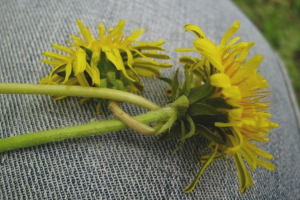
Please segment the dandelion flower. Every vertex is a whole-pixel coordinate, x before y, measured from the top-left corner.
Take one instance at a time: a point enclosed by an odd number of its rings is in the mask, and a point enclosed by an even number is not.
[[[77,35],[71,35],[72,41],[68,43],[68,47],[52,43],[52,47],[65,53],[61,54],[54,52],[44,52],[43,55],[49,59],[42,59],[43,62],[52,65],[53,69],[49,75],[41,80],[39,84],[54,84],[75,85],[111,88],[122,90],[142,92],[143,86],[140,80],[140,76],[151,77],[160,75],[159,69],[167,67],[171,67],[171,64],[158,62],[157,59],[169,59],[168,55],[159,53],[156,51],[163,51],[162,45],[165,44],[163,40],[152,42],[141,42],[136,39],[143,34],[144,30],[135,29],[132,34],[127,36],[122,32],[125,25],[125,20],[120,20],[114,29],[105,28],[101,22],[98,27],[98,35],[95,39],[90,31],[89,27],[85,27],[81,21],[77,20],[78,27],[81,33]],[[57,98],[63,98],[62,96]]]
[[[264,100],[271,91],[266,90],[268,87],[268,83],[260,73],[258,67],[264,57],[258,54],[246,61],[250,48],[255,44],[252,42],[239,42],[240,37],[231,38],[239,28],[239,22],[235,21],[229,30],[226,32],[218,46],[208,39],[200,28],[194,25],[186,25],[184,30],[193,32],[197,37],[193,43],[194,48],[190,49],[176,49],[180,52],[197,51],[203,58],[193,58],[186,56],[180,57],[180,62],[185,64],[187,70],[193,73],[195,77],[192,87],[200,87],[207,82],[216,89],[207,99],[220,99],[225,100],[230,107],[222,107],[217,109],[222,113],[226,114],[228,117],[227,121],[216,121],[210,129],[225,137],[227,144],[220,144],[212,141],[209,146],[214,150],[213,154],[201,157],[201,161],[205,164],[194,181],[184,191],[189,192],[193,190],[205,168],[213,161],[220,158],[228,156],[232,156],[237,169],[240,187],[239,188],[242,193],[246,192],[248,188],[253,186],[253,181],[250,174],[245,165],[245,160],[253,172],[259,166],[263,167],[269,170],[275,170],[275,165],[262,159],[272,160],[273,156],[257,147],[252,141],[264,142],[269,141],[268,135],[271,128],[277,128],[279,125],[268,120],[272,116],[267,110],[270,105],[269,101]]]

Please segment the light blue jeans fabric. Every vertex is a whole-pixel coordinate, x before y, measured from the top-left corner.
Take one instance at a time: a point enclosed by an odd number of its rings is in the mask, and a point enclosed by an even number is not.
[[[194,36],[184,31],[184,24],[191,23],[201,26],[209,38],[218,43],[225,32],[236,19],[242,23],[238,33],[243,40],[257,42],[250,55],[260,53],[265,57],[260,70],[268,81],[273,92],[268,99],[274,102],[270,110],[274,116],[272,120],[281,126],[270,134],[270,142],[259,146],[274,155],[274,164],[278,167],[274,172],[259,168],[252,174],[255,186],[245,195],[240,195],[238,191],[238,178],[235,170],[230,171],[228,165],[223,161],[214,162],[205,172],[195,191],[190,194],[184,194],[182,190],[194,177],[201,165],[198,158],[205,151],[199,151],[193,143],[187,144],[183,150],[173,155],[173,151],[178,145],[175,140],[155,142],[155,138],[142,136],[131,130],[125,130],[99,136],[69,140],[35,147],[22,149],[0,154],[0,199],[300,199],[300,153],[299,118],[293,92],[283,67],[278,58],[261,34],[231,1],[223,0],[172,0],[154,0],[150,1],[130,0],[114,1],[104,0],[100,1],[60,0],[47,1],[31,0],[1,0],[0,11],[0,82],[36,83],[50,72],[51,68],[40,61],[43,51],[52,50],[51,43],[64,44],[71,34],[78,34],[76,19],[80,19],[96,33],[96,27],[100,21],[107,26],[115,26],[120,19],[125,19],[127,23],[125,31],[129,33],[135,28],[145,27],[146,31],[141,39],[145,41],[166,40],[165,48],[171,56],[174,67],[163,71],[164,76],[171,77],[176,69],[182,67],[177,61],[180,54],[173,51],[176,47],[191,47]],[[80,106],[77,98],[69,98],[62,101],[53,101],[48,96],[26,95],[0,95],[0,138],[38,131],[81,124],[91,121],[114,118],[105,107],[100,117],[96,115],[94,102]],[[142,95],[162,105],[167,99],[165,92],[166,85],[156,79],[142,79],[147,87]],[[121,104],[125,110],[135,115],[146,112],[145,110],[126,104]]]

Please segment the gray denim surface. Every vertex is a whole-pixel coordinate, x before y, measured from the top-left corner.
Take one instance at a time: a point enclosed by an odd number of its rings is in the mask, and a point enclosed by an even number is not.
[[[241,27],[238,33],[243,40],[257,42],[250,55],[260,53],[265,57],[260,69],[274,91],[269,97],[274,102],[270,111],[274,116],[272,120],[282,125],[270,134],[271,142],[259,146],[274,155],[274,163],[278,168],[273,172],[260,168],[253,174],[254,186],[246,195],[241,196],[238,192],[238,178],[235,170],[229,171],[227,164],[222,161],[215,162],[205,172],[195,191],[190,194],[184,194],[182,190],[194,177],[200,166],[198,158],[201,154],[193,143],[187,144],[183,150],[173,155],[173,151],[177,146],[176,140],[155,143],[155,138],[142,136],[130,130],[121,131],[93,137],[76,139],[12,151],[0,154],[0,199],[300,199],[300,152],[299,123],[289,81],[285,74],[278,58],[262,36],[246,17],[230,1],[220,0],[176,0],[172,1],[164,0],[141,1],[135,0],[110,1],[106,0],[98,1],[76,1],[0,0],[0,82],[37,83],[41,78],[49,73],[51,68],[40,62],[43,50],[51,50],[51,42],[64,44],[69,35],[78,33],[76,19],[82,19],[85,25],[96,27],[101,20],[106,26],[115,26],[119,19],[125,19],[127,23],[125,30],[128,34],[136,27],[145,27],[146,31],[141,39],[147,41],[165,39],[167,52],[171,55],[174,68],[163,71],[163,75],[171,77],[177,67],[181,67],[176,61],[181,54],[172,51],[177,47],[190,47],[194,38],[191,33],[185,34],[183,27],[186,23],[193,23],[201,26],[209,38],[217,43],[235,19],[241,21]],[[113,117],[105,108],[101,116],[95,115],[95,104],[91,103],[80,106],[77,97],[55,102],[47,96],[27,95],[0,95],[0,138],[37,131],[80,124]],[[165,94],[166,85],[156,79],[143,80],[147,88],[142,95],[162,105],[167,98]],[[123,103],[124,109],[133,114],[142,114],[145,110]]]

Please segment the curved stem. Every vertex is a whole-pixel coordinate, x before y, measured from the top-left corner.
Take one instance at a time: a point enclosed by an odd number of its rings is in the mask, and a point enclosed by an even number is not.
[[[76,126],[56,129],[25,134],[7,138],[0,139],[0,152],[27,147],[35,146],[52,142],[79,137],[97,135],[105,133],[125,129],[129,127],[119,120],[107,120],[109,121],[104,121],[87,124]],[[138,121],[144,123],[148,123],[162,121],[166,120],[177,113],[175,108],[167,107],[154,111],[134,117]]]
[[[102,88],[88,87],[77,86],[65,85],[41,85],[31,84],[9,83],[0,83],[0,94],[34,94],[55,95],[74,96],[83,97],[100,98],[114,100],[134,104],[140,106],[149,110],[155,110],[161,107],[149,100],[137,95],[131,93],[113,89]]]
[[[116,101],[111,101],[113,100],[109,101],[109,107],[113,114],[125,124],[129,127],[137,132],[147,136],[155,135],[155,129],[154,129],[146,124],[140,122],[129,115],[121,109],[118,105]]]

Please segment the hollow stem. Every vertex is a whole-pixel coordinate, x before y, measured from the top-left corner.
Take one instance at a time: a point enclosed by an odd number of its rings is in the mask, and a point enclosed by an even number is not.
[[[7,138],[0,139],[0,152],[3,152],[19,148],[35,146],[48,143],[62,140],[87,136],[97,135],[105,133],[114,131],[121,130],[128,128],[124,123],[119,120],[107,120],[109,121],[104,121],[87,124],[76,126],[56,129],[25,134]],[[142,123],[148,123],[168,120],[171,117],[177,114],[176,108],[172,107],[167,107],[155,111],[151,111],[145,114],[134,117],[134,119]]]
[[[33,94],[52,95],[75,96],[81,97],[100,98],[130,103],[145,108],[149,110],[154,110],[159,109],[161,107],[151,101],[140,96],[131,93],[113,89],[102,88],[88,87],[77,86],[65,85],[41,85],[31,84],[9,83],[0,83],[0,94]]]
[[[147,136],[155,135],[155,129],[151,127],[146,124],[142,123],[135,119],[124,111],[119,107],[117,102],[112,100],[110,101],[109,102],[109,107],[110,109],[116,117],[124,123],[129,127],[137,132]]]

